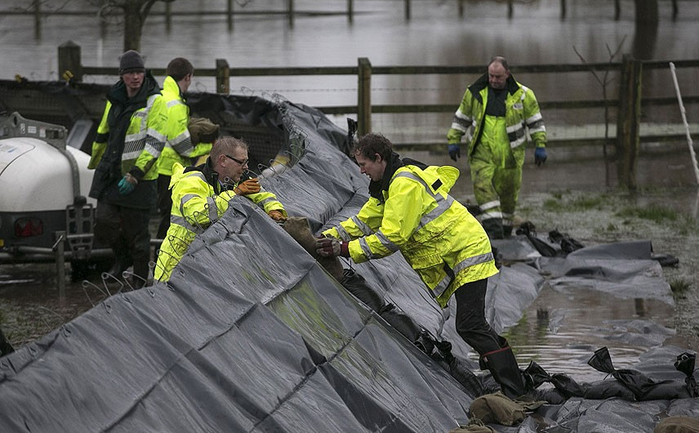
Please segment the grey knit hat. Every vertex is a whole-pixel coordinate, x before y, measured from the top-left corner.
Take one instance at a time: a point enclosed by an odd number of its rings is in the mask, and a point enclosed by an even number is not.
[[[122,55],[120,61],[119,70],[119,74],[121,75],[128,72],[145,72],[145,67],[143,59],[137,51],[133,50],[129,50]]]

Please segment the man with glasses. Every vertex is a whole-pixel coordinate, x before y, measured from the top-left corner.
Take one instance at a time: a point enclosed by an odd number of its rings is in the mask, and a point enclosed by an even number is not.
[[[283,222],[287,217],[286,211],[273,193],[263,190],[256,178],[250,176],[248,169],[248,145],[241,140],[228,136],[224,136],[216,140],[205,163],[199,166],[184,168],[181,164],[175,163],[170,186],[172,193],[172,205],[170,225],[159,252],[154,277],[157,281],[168,281],[174,269],[186,252],[197,234],[203,233],[212,223],[219,219],[228,208],[228,202],[236,195],[244,196],[263,208],[266,213],[276,221]]]

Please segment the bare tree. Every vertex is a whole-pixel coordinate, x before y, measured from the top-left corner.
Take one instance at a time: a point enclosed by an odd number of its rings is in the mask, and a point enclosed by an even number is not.
[[[609,74],[610,70],[605,70],[604,74],[601,76],[591,67],[589,69],[593,76],[600,85],[602,90],[603,98],[605,102],[604,111],[604,118],[605,124],[603,148],[603,155],[605,163],[605,184],[608,188],[610,184],[609,165],[609,158],[607,149],[607,145],[609,138],[609,108],[606,102],[608,99],[608,85],[613,81]],[[617,47],[616,51],[612,52],[611,48],[607,44],[606,46],[609,56],[609,63],[613,63],[614,60],[620,52],[627,36],[624,37]],[[574,51],[584,65],[589,65],[585,58],[581,55],[575,46],[573,46]]]
[[[159,1],[166,3],[170,3],[176,0],[87,0],[92,4],[99,8],[98,16],[103,20],[107,21],[116,16],[122,16],[124,27],[124,52],[131,49],[140,51],[141,40],[143,27],[153,5]]]

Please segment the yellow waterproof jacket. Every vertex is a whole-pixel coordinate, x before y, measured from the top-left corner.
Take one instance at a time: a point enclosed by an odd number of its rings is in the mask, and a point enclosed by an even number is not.
[[[511,74],[507,81],[506,88],[508,92],[505,103],[505,126],[509,143],[502,143],[508,145],[517,161],[524,161],[524,147],[520,146],[527,141],[526,127],[536,147],[545,147],[547,143],[546,130],[537,100],[532,90],[516,81]],[[455,113],[451,127],[447,133],[448,144],[458,144],[464,134],[468,143],[468,156],[472,154],[475,146],[479,139],[483,128],[488,95],[488,77],[486,73],[465,90],[460,106]]]
[[[98,167],[102,161],[107,166],[120,166],[120,173],[114,173],[114,178],[118,181],[125,173],[130,173],[139,180],[155,180],[158,176],[155,164],[162,151],[166,139],[167,109],[159,89],[151,73],[147,72],[141,91],[132,98],[127,98],[122,81],[111,89],[107,97],[107,103],[101,121],[98,126],[96,139],[93,143],[91,157],[88,168],[93,169]],[[121,120],[125,116],[131,117],[124,131]],[[113,156],[106,153],[108,145],[111,151],[116,151]],[[117,158],[121,160],[105,161],[111,158]],[[105,167],[105,171],[110,169]]]
[[[205,164],[195,167],[184,168],[181,164],[175,162],[171,179],[170,186],[172,193],[172,204],[170,225],[166,236],[160,248],[154,274],[154,278],[159,281],[168,281],[175,266],[179,263],[197,234],[203,233],[210,225],[219,219],[228,208],[228,201],[235,196],[234,189],[237,183],[224,190],[219,182],[217,173],[212,170],[209,159]],[[262,190],[258,193],[244,196],[260,206],[268,213],[273,210],[279,210],[287,217],[286,211],[273,193]]]
[[[450,166],[421,168],[415,165],[403,165],[396,157],[390,165],[398,169],[387,168],[384,177],[389,176],[388,185],[381,188],[380,195],[372,192],[372,196],[357,214],[333,228],[327,230],[322,234],[349,241],[348,247],[351,258],[357,263],[387,256],[400,250],[407,261],[418,274],[441,306],[445,307],[449,299],[456,289],[467,283],[487,278],[497,273],[489,239],[479,222],[468,212],[466,208],[448,194],[459,176],[459,170]]]
[[[189,109],[177,83],[172,77],[167,76],[163,84],[162,95],[168,111],[168,119],[166,129],[167,141],[157,164],[158,173],[162,175],[171,176],[174,164],[178,163],[184,166],[190,165],[191,159],[209,153],[212,144],[208,143],[193,144],[188,127],[190,116]]]

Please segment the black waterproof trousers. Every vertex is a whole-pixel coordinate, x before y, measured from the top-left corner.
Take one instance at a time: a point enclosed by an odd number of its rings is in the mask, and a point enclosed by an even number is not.
[[[515,357],[505,338],[498,335],[490,326],[485,316],[485,301],[487,289],[487,279],[482,279],[462,286],[456,290],[455,295],[457,303],[456,324],[457,333],[463,338],[466,343],[479,353],[482,368],[488,368],[496,382],[500,385],[504,394],[514,399],[525,394],[525,383],[520,371]]]
[[[119,270],[124,270],[133,264],[133,272],[135,276],[134,285],[139,288],[147,281],[148,277],[150,257],[150,240],[149,225],[150,213],[148,209],[139,209],[126,207],[99,201],[95,212],[95,238],[105,244],[110,246],[114,252]]]

